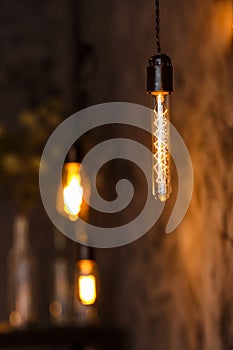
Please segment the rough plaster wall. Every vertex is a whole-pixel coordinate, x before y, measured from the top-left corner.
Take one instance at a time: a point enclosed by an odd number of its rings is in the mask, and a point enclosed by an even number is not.
[[[108,280],[103,291],[105,313],[105,317],[135,330],[135,350],[180,350],[184,349],[229,350],[233,348],[233,260],[232,255],[233,239],[232,201],[233,197],[232,162],[233,130],[232,93],[233,84],[232,67],[232,3],[228,0],[217,1],[183,0],[178,1],[164,0],[161,4],[162,17],[161,24],[163,49],[172,57],[175,73],[175,93],[173,97],[173,122],[185,140],[191,155],[195,177],[195,183],[191,205],[185,218],[175,232],[168,236],[162,233],[166,217],[147,234],[135,243],[100,254],[100,264],[104,280]],[[147,58],[153,53],[154,7],[153,1],[108,1],[94,2],[89,0],[85,2],[83,20],[83,32],[88,40],[95,45],[99,59],[99,70],[93,82],[90,104],[112,101],[125,101],[149,105],[149,100],[145,95],[145,71]]]
[[[161,23],[163,49],[172,57],[175,73],[175,93],[173,97],[173,122],[187,143],[192,158],[195,176],[195,186],[191,206],[183,222],[173,234],[165,236],[163,230],[169,208],[158,225],[138,241],[125,247],[98,252],[102,282],[102,316],[104,321],[112,321],[133,329],[135,333],[134,350],[162,349],[167,350],[200,349],[209,350],[229,350],[233,348],[233,304],[232,300],[233,272],[232,252],[233,240],[232,195],[232,130],[233,126],[232,99],[231,2],[227,0],[218,1],[182,0],[162,0],[161,5],[162,16]],[[23,83],[26,73],[24,69],[28,62],[32,65],[30,72],[34,72],[35,96],[43,98],[54,88],[67,89],[72,79],[72,61],[68,64],[73,45],[69,42],[69,17],[65,1],[46,1],[34,2],[24,0],[20,2],[14,1],[14,12],[9,1],[1,1],[1,27],[1,45],[2,49],[1,66],[10,65],[8,69],[3,69],[0,77],[1,113],[6,119],[28,103],[28,89]],[[99,62],[96,72],[91,83],[89,104],[111,101],[125,101],[149,105],[149,99],[145,94],[145,69],[147,58],[153,53],[154,43],[154,1],[104,0],[84,0],[83,5],[83,37],[95,46]],[[52,69],[46,79],[46,90],[37,64],[47,57],[52,61]],[[6,240],[2,241],[0,254],[3,262],[9,247],[10,226],[4,222],[2,231]],[[1,318],[5,316],[4,301],[4,287],[1,291]],[[44,240],[38,235],[37,242],[41,252],[44,248]],[[5,279],[5,265],[1,271],[1,282]],[[63,92],[69,104],[69,89]],[[7,70],[19,75],[4,76]],[[9,104],[10,95],[14,95],[14,104]],[[4,209],[2,217],[7,215],[7,208]],[[52,44],[54,36],[60,39]],[[45,34],[41,27],[48,28]],[[45,291],[43,295],[45,301],[47,296]],[[20,18],[24,26],[19,25]]]

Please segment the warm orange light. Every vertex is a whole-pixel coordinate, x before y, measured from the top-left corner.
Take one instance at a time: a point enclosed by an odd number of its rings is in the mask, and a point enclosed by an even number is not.
[[[153,156],[152,161],[152,191],[155,198],[161,202],[165,202],[169,198],[171,191],[170,159],[169,146],[170,141],[169,130],[169,93],[156,92],[153,97],[154,110],[152,117],[152,152]]]
[[[86,305],[90,305],[95,303],[96,297],[96,279],[94,275],[91,275],[87,276],[79,276],[78,285],[79,283],[79,297],[82,304]]]
[[[22,318],[21,314],[18,311],[14,310],[16,311],[12,311],[10,314],[9,318],[10,324],[14,327],[18,327],[20,326],[22,322]]]
[[[50,303],[49,308],[50,315],[56,319],[57,319],[61,316],[62,312],[62,307],[61,303],[57,301],[54,301]]]
[[[80,168],[80,164],[78,163],[67,163],[64,165],[63,188],[63,194],[64,212],[69,215],[70,220],[74,221],[77,220],[79,212],[80,212],[83,198],[83,188],[81,184]]]
[[[217,46],[220,53],[227,47],[232,44],[233,35],[232,28],[233,28],[232,21],[232,1],[229,0],[225,1],[217,1],[213,4],[212,9],[212,14],[210,11],[208,19],[209,23],[206,23],[206,27],[208,27],[211,34],[211,39]],[[216,49],[215,45],[213,48]]]
[[[92,260],[86,259],[84,260],[80,260],[77,264],[78,269],[77,274],[77,288],[78,288],[77,292],[78,298],[83,305],[90,305],[94,304],[97,298],[97,278],[96,263]]]

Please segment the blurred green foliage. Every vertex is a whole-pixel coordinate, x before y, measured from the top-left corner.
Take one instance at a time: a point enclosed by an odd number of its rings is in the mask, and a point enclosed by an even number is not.
[[[22,110],[18,115],[16,119],[17,127],[13,129],[8,127],[4,124],[0,122],[0,193],[2,198],[9,198],[15,201],[20,211],[28,211],[33,208],[40,198],[39,189],[39,172],[40,160],[43,149],[49,137],[55,128],[62,122],[64,113],[62,103],[59,98],[53,97],[46,100],[46,101],[32,110]]]

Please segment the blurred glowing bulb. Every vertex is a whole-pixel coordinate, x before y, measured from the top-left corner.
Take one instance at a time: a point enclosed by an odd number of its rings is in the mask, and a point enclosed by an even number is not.
[[[73,162],[71,163],[67,163],[64,165],[63,186],[63,194],[64,212],[69,215],[70,220],[74,221],[77,220],[79,212],[80,212],[83,198],[83,188],[81,184],[80,168],[80,164],[78,163]]]
[[[98,276],[97,268],[96,264],[94,260],[84,259],[86,260],[79,260],[77,264],[77,275],[76,294],[82,305],[90,305],[94,304],[97,298],[97,274]]]
[[[81,303],[85,305],[89,305],[94,303],[96,299],[96,281],[95,276],[91,275],[87,276],[80,276],[79,279],[79,296]]]

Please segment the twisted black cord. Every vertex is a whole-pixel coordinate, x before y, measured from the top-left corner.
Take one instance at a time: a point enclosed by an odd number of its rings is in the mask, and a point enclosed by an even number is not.
[[[160,15],[159,0],[155,0],[156,14],[156,43],[157,53],[160,53],[161,52],[160,39]]]

